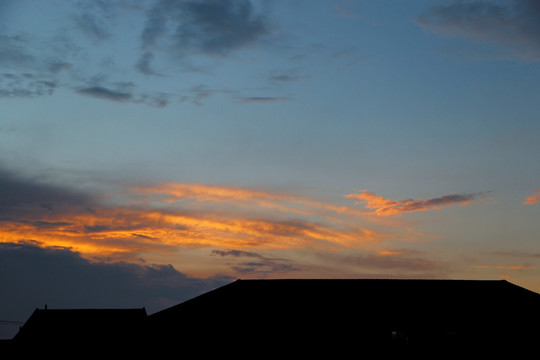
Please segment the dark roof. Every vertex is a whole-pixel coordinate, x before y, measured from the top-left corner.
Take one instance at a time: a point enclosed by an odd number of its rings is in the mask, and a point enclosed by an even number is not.
[[[540,295],[504,280],[489,281],[479,280],[444,280],[316,279],[312,280],[287,279],[283,280],[239,280],[149,316],[144,309],[126,309],[36,310],[17,334],[14,344],[30,345],[41,355],[44,348],[56,353],[61,345],[68,355],[75,349],[93,349],[97,355],[105,349],[124,356],[128,348],[131,355],[169,356],[175,354],[194,356],[279,357],[311,357],[319,355],[335,358],[357,352],[376,351],[382,356],[386,352],[460,352],[473,349],[480,355],[500,354],[504,351],[530,350],[535,347],[540,334]]]
[[[209,338],[226,348],[226,344],[234,343],[251,344],[249,351],[273,344],[276,352],[297,350],[304,355],[309,348],[317,354],[339,348],[347,352],[356,347],[390,348],[391,339],[402,338],[410,347],[425,348],[441,347],[443,343],[475,344],[485,352],[486,343],[497,343],[503,340],[507,346],[522,345],[525,336],[539,336],[540,312],[540,295],[504,280],[489,281],[479,280],[386,280],[374,279],[328,280],[238,280],[230,284],[149,316],[150,330],[157,338],[172,342],[176,339],[183,339],[194,346],[204,346],[200,340]]]
[[[136,309],[36,309],[13,339],[19,342],[37,342],[41,343],[50,342],[56,342],[60,339],[72,342],[85,341],[89,338],[100,339],[105,339],[122,337],[126,331],[132,329],[134,325],[142,322],[147,316],[145,308],[138,308]]]
[[[232,312],[243,313],[248,311],[263,312],[270,312],[274,310],[304,312],[308,309],[329,312],[338,312],[345,307],[349,311],[366,314],[370,309],[395,314],[415,311],[425,312],[429,309],[459,309],[463,311],[475,311],[479,313],[491,311],[503,316],[502,310],[516,305],[512,312],[519,312],[519,308],[527,308],[528,304],[538,304],[540,294],[531,291],[513,284],[505,280],[450,280],[342,279],[280,279],[278,280],[240,280],[149,316],[149,319],[174,321],[175,316],[180,315],[185,316],[185,312],[210,307],[209,312]]]

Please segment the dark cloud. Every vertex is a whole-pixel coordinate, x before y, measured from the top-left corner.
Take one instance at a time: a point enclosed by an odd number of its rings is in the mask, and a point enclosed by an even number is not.
[[[254,96],[252,97],[238,97],[237,96],[236,101],[242,103],[269,103],[286,101],[290,101],[291,99],[292,98],[284,97],[268,97]]]
[[[202,105],[204,100],[214,95],[218,94],[231,93],[227,90],[222,90],[211,88],[205,85],[198,85],[190,88],[184,91],[183,95],[180,96],[179,101],[182,102],[189,102],[198,105]]]
[[[93,86],[77,89],[77,93],[103,99],[123,102],[132,100],[132,95],[128,93],[109,89],[101,86]]]
[[[33,65],[36,61],[35,57],[29,53],[27,49],[29,42],[27,38],[21,35],[0,35],[0,64],[5,68]]]
[[[7,171],[0,169],[0,215],[7,216],[14,216],[22,214],[23,212],[42,211],[44,210],[51,211],[57,207],[67,206],[74,207],[86,206],[92,203],[91,198],[88,194],[31,179],[15,175]]]
[[[470,202],[476,199],[482,193],[476,193],[472,194],[450,194],[435,198],[431,198],[426,200],[412,200],[399,207],[405,211],[414,211],[421,210],[429,208],[437,208],[443,206],[447,206],[453,204],[462,204]]]
[[[160,75],[158,72],[154,71],[151,65],[151,63],[154,57],[154,53],[148,51],[144,53],[143,53],[138,61],[135,66],[136,69],[140,72],[146,75]]]
[[[366,203],[366,208],[371,209],[378,215],[389,215],[419,211],[433,210],[437,210],[443,207],[453,205],[468,205],[479,199],[485,198],[486,194],[491,192],[486,192],[462,194],[449,194],[434,198],[430,198],[423,200],[413,199],[397,200],[387,199],[370,191],[364,190],[356,194],[352,194],[346,195],[346,198],[356,199],[357,201]]]
[[[299,69],[289,69],[287,70],[278,70],[274,71],[269,75],[267,79],[271,82],[276,84],[283,83],[294,82],[308,77],[300,74],[301,70]]]
[[[66,61],[54,60],[47,58],[39,58],[33,55],[30,50],[34,44],[28,37],[20,35],[0,35],[0,66],[6,71],[0,75],[0,97],[6,98],[21,97],[34,97],[52,94],[58,85],[54,76],[70,65]]]
[[[145,104],[156,107],[165,107],[168,103],[168,96],[164,93],[140,90],[134,86],[128,87],[96,81],[88,74],[88,70],[96,60],[88,56],[92,51],[79,35],[76,42],[72,37],[72,31],[68,33],[51,37],[44,34],[35,34],[29,35],[24,33],[0,34],[0,65],[4,71],[0,76],[0,98],[33,97],[52,95],[59,86],[65,86],[80,94],[91,96],[95,98],[120,102]],[[109,41],[114,34],[114,22],[121,13],[120,9],[135,8],[136,6],[127,1],[112,2],[95,1],[72,4],[74,13],[71,15],[69,25],[71,30],[77,30],[83,33],[85,37],[95,42]],[[151,54],[143,58],[137,67],[140,72],[151,73],[150,64]],[[114,76],[109,69],[104,77]],[[89,60],[82,60],[81,53]],[[59,27],[64,19],[58,19]]]
[[[145,26],[141,36],[144,49],[156,48],[165,43],[174,48],[180,55],[187,55],[193,53],[201,53],[213,55],[226,55],[230,51],[253,43],[269,32],[269,25],[264,17],[256,14],[250,1],[246,0],[233,0],[229,1],[215,0],[185,0],[181,1],[161,0],[147,12],[147,16]]]
[[[93,13],[85,13],[74,16],[74,20],[79,29],[86,35],[95,40],[105,40],[111,37],[111,33],[109,29],[108,23],[101,17]]]
[[[250,252],[238,250],[215,250],[211,252],[213,253],[212,254],[221,256],[222,257],[228,256],[237,257],[249,257],[262,258],[262,256],[254,252]]]
[[[0,300],[0,319],[4,320],[25,321],[36,307],[42,307],[46,304],[51,308],[132,308],[145,307],[149,314],[176,304],[232,281],[231,277],[219,276],[202,279],[189,277],[175,269],[170,265],[143,265],[124,263],[91,262],[82,258],[76,253],[64,248],[40,248],[34,244],[12,243],[1,243],[0,248],[0,286],[2,293]],[[4,338],[12,336],[16,330],[12,327],[0,326],[0,336]]]
[[[149,105],[156,107],[164,107],[168,105],[168,95],[163,93],[148,94],[142,93],[134,93],[131,89],[135,87],[132,83],[125,84],[119,84],[115,90],[104,86],[98,85],[78,88],[76,92],[80,94],[102,99],[118,102],[122,102],[139,103]]]
[[[540,2],[533,0],[520,0],[518,1],[454,1],[448,4],[433,7],[416,19],[417,23],[425,28],[443,33],[461,35],[475,38],[485,41],[502,44],[510,48],[515,55],[531,60],[540,60]]]
[[[29,74],[5,73],[0,75],[0,97],[8,98],[17,97],[34,97],[46,95],[52,95],[58,84],[53,80],[49,80]]]
[[[299,78],[298,76],[289,74],[277,74],[269,76],[268,80],[272,81],[273,82],[290,82],[298,80]]]
[[[352,269],[351,271],[356,274],[362,274],[361,277],[396,278],[445,278],[449,271],[447,265],[440,261],[436,262],[430,260],[423,257],[421,252],[406,250],[396,250],[388,253],[356,252],[337,253],[329,252],[318,252],[314,254],[325,263],[332,263],[339,264],[340,269]]]
[[[212,251],[212,255],[233,259],[230,265],[233,270],[242,275],[261,276],[268,274],[288,273],[303,270],[291,261],[286,259],[267,257],[258,253],[232,249],[233,250],[216,250]]]

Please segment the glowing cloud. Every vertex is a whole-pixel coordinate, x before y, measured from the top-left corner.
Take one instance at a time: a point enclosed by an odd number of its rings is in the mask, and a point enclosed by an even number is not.
[[[465,194],[450,194],[435,198],[429,198],[425,200],[405,199],[407,200],[395,200],[387,199],[372,192],[367,190],[363,190],[358,193],[346,195],[346,198],[355,199],[357,203],[365,203],[365,208],[372,209],[376,215],[383,216],[419,211],[434,210],[438,210],[442,207],[456,204],[461,205],[469,205],[480,195],[479,193]]]
[[[109,257],[122,260],[137,259],[143,254],[170,254],[181,248],[204,248],[298,249],[306,247],[324,249],[355,246],[379,241],[386,235],[379,231],[368,228],[359,224],[360,214],[351,209],[299,196],[250,189],[198,184],[166,183],[152,186],[132,187],[116,196],[102,197],[107,201],[89,203],[91,197],[64,192],[77,201],[55,201],[68,196],[56,188],[59,195],[50,201],[51,206],[44,206],[42,201],[25,202],[15,199],[3,210],[8,217],[0,218],[0,242],[32,241],[38,244],[68,248],[88,257]],[[30,184],[22,184],[23,188],[31,188]]]
[[[538,203],[540,200],[540,189],[537,189],[534,194],[527,197],[523,204],[528,205],[532,205]]]

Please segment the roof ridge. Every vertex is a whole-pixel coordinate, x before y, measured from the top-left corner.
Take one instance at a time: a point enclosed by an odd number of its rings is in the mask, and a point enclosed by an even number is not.
[[[438,278],[247,278],[245,279],[236,279],[235,282],[242,281],[298,281],[327,280],[331,281],[340,280],[363,280],[372,281],[370,280],[379,281],[456,281],[479,282],[503,282],[512,283],[504,279],[468,279],[452,278],[448,279]]]

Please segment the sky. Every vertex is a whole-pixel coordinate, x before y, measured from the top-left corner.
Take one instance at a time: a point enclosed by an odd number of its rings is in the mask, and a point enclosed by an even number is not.
[[[0,337],[10,337],[35,308],[145,307],[150,314],[240,278],[390,278],[503,279],[540,293],[540,88],[540,3],[532,0],[497,1],[283,0],[159,0],[137,1],[0,0],[0,303]]]

